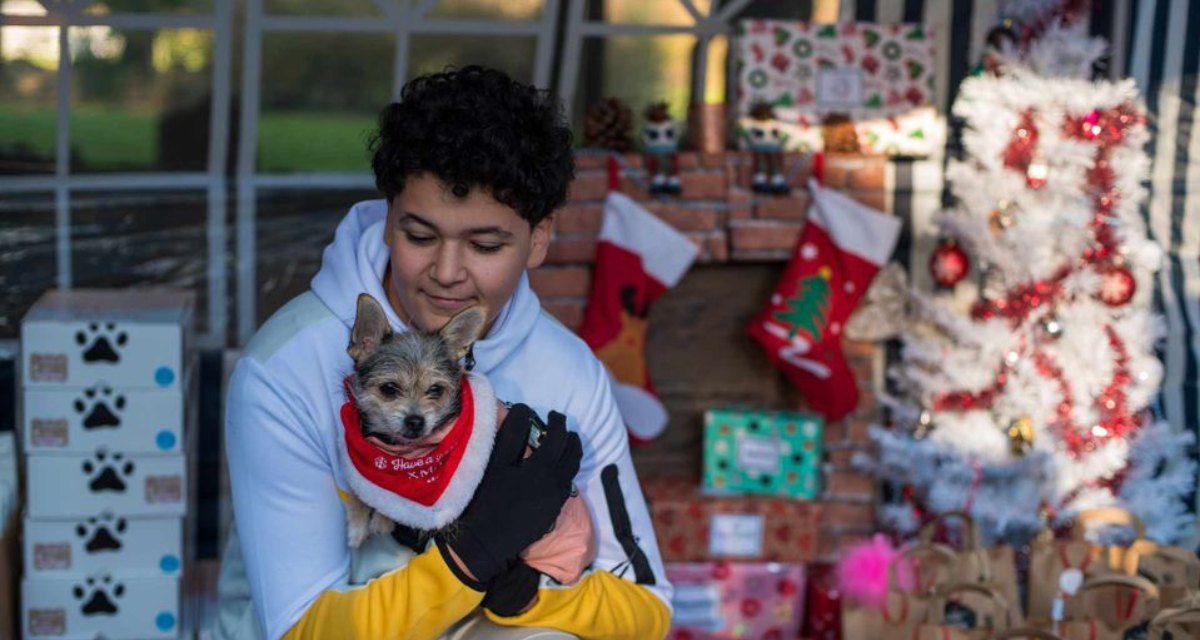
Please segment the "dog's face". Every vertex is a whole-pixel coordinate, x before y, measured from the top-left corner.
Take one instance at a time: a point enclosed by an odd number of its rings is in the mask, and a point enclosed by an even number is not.
[[[470,307],[457,314],[437,333],[429,334],[414,330],[398,335],[392,332],[384,312],[378,301],[366,294],[361,294],[348,352],[355,363],[355,376],[352,388],[361,417],[363,436],[378,446],[394,453],[429,442],[453,421],[461,411],[461,380],[463,372],[459,362],[482,333],[486,319],[486,310],[479,306]]]

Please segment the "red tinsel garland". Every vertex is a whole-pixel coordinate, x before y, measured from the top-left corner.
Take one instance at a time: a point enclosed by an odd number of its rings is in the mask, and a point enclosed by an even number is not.
[[[1091,225],[1094,241],[1078,260],[1066,263],[1048,278],[1018,286],[1002,298],[977,302],[970,313],[975,320],[1005,317],[1016,328],[1040,307],[1056,305],[1064,295],[1063,282],[1077,270],[1089,268],[1103,269],[1111,265],[1114,258],[1120,255],[1118,240],[1110,223],[1113,210],[1120,201],[1121,194],[1116,187],[1116,175],[1109,161],[1112,151],[1124,141],[1129,127],[1144,123],[1145,119],[1132,104],[1126,103],[1109,110],[1094,110],[1080,117],[1066,117],[1063,133],[1068,137],[1096,143],[1095,161],[1086,174],[1086,192],[1091,196],[1095,209]],[[1054,425],[1071,456],[1076,457],[1110,439],[1128,437],[1140,427],[1140,421],[1128,410],[1126,389],[1133,380],[1128,369],[1129,355],[1125,345],[1110,325],[1105,327],[1108,341],[1114,353],[1115,369],[1113,378],[1095,400],[1100,417],[1098,425],[1082,430],[1072,421],[1073,396],[1063,370],[1045,350],[1035,349],[1032,355],[1037,372],[1055,383],[1063,399],[1057,408]],[[1007,384],[1009,364],[1002,362],[993,382],[982,390],[946,392],[934,398],[932,408],[937,411],[963,411],[990,408]],[[1004,166],[1019,171],[1026,171],[1036,152],[1038,133],[1031,109],[1022,113],[1013,137],[1002,153]],[[1023,343],[1018,353],[1026,351]]]

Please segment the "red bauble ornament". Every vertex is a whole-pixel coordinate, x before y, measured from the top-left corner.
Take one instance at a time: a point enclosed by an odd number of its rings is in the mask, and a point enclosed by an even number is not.
[[[1136,281],[1130,269],[1125,266],[1112,266],[1100,271],[1101,283],[1098,297],[1106,304],[1112,307],[1119,307],[1128,303],[1133,297],[1136,292]]]
[[[969,271],[969,260],[966,252],[953,241],[945,241],[931,255],[929,264],[930,272],[935,282],[942,287],[952,287],[965,278]]]

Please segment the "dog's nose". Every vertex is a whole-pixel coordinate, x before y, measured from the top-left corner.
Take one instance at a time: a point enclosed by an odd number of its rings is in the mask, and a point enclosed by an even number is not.
[[[409,415],[404,420],[404,425],[406,429],[406,432],[416,432],[423,428],[425,421],[423,417],[419,415]]]

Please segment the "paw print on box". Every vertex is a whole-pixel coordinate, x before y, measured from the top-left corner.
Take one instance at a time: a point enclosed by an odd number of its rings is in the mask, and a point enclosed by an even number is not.
[[[121,493],[126,491],[128,486],[126,481],[136,468],[133,462],[125,460],[123,454],[119,453],[109,454],[102,450],[97,452],[92,459],[84,461],[81,468],[84,474],[89,477],[88,487],[93,492],[109,491]]]
[[[106,575],[101,577],[88,577],[85,582],[76,584],[72,591],[75,599],[81,602],[81,613],[85,616],[105,615],[110,616],[116,615],[119,611],[117,603],[125,594],[125,586],[119,582],[114,582],[110,576]]]
[[[103,428],[118,428],[121,424],[121,416],[126,404],[126,400],[123,394],[115,394],[111,388],[103,385],[98,385],[85,390],[81,396],[74,401],[74,411],[81,416],[83,427],[87,430]]]
[[[109,551],[119,551],[123,548],[122,539],[128,526],[125,518],[115,518],[110,514],[106,513],[96,517],[91,517],[76,526],[76,535],[84,541],[84,547],[87,552],[94,553]]]
[[[117,328],[116,324],[111,322],[90,322],[86,328],[78,331],[75,336],[76,343],[82,350],[82,360],[87,363],[119,363],[121,358],[120,353],[128,342],[128,336],[126,332]]]

